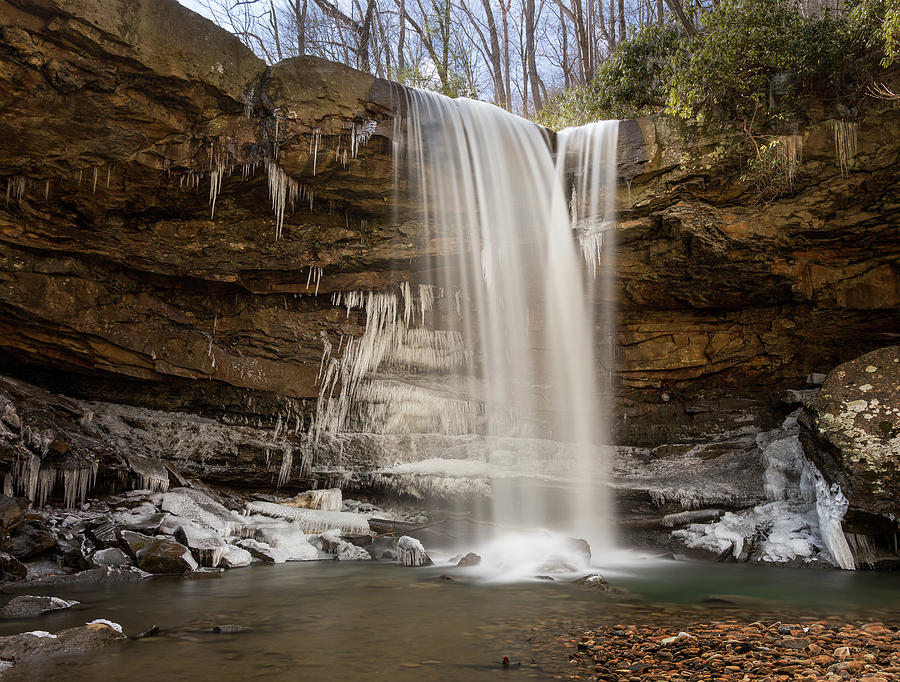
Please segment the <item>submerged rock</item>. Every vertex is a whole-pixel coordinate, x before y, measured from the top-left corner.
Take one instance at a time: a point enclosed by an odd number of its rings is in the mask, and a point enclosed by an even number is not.
[[[13,598],[0,610],[0,618],[24,618],[35,617],[51,611],[66,609],[79,604],[79,602],[66,600],[57,597],[45,596],[20,595]]]
[[[83,626],[62,630],[55,634],[43,631],[28,632],[0,638],[0,660],[12,662],[20,662],[28,659],[53,655],[78,653],[88,651],[126,640],[120,626],[109,621],[96,621]]]
[[[413,567],[430,566],[433,562],[426,552],[421,542],[418,540],[409,536],[402,536],[397,543],[397,563],[406,566]]]

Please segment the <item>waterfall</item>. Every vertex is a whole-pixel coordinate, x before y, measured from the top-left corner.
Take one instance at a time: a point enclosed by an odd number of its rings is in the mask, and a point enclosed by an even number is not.
[[[542,529],[556,538],[588,538],[597,555],[612,545],[605,473],[606,449],[610,447],[608,399],[615,358],[612,249],[614,244],[617,122],[603,122],[554,134],[528,121],[484,102],[403,89],[395,128],[394,180],[408,179],[410,197],[397,197],[394,205],[411,205],[425,226],[425,253],[434,253],[418,268],[419,288],[403,282],[398,291],[365,296],[359,291],[343,297],[348,307],[366,307],[366,333],[337,358],[331,352],[321,389],[315,437],[355,430],[373,433],[437,433],[446,436],[478,436],[481,447],[455,446],[415,465],[415,471],[445,477],[455,471],[474,469],[459,460],[467,459],[490,479],[493,514],[490,526],[522,533]],[[541,548],[558,547],[560,543],[540,541]]]
[[[466,366],[468,398],[484,406],[486,414],[506,407],[514,411],[514,419],[485,421],[483,435],[502,437],[539,435],[568,445],[567,470],[554,472],[557,481],[550,485],[527,476],[537,468],[517,451],[514,439],[488,454],[489,462],[496,471],[493,482],[493,521],[500,527],[548,528],[591,540],[596,550],[610,546],[609,505],[604,484],[605,466],[604,447],[610,445],[608,408],[598,398],[608,391],[614,362],[612,268],[600,268],[601,249],[609,250],[614,237],[617,122],[605,122],[559,132],[556,141],[557,153],[554,159],[552,135],[539,127],[487,103],[464,99],[453,100],[427,92],[407,91],[401,110],[405,112],[405,165],[411,175],[412,204],[420,207],[431,238],[447,246],[427,265],[447,303],[445,314],[434,322],[454,326],[473,358]],[[595,329],[594,309],[600,310]]]

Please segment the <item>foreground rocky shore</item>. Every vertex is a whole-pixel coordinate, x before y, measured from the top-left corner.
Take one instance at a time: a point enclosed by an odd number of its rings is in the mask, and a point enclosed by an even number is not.
[[[822,621],[803,623],[727,621],[694,622],[686,631],[674,632],[671,628],[615,624],[586,631],[579,640],[566,643],[572,648],[571,661],[579,671],[571,675],[571,679],[626,680],[810,680],[883,682],[900,679],[900,632],[879,622],[854,625]]]

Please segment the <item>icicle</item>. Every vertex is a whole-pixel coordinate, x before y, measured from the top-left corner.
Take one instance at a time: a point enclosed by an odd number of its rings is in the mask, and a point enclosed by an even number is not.
[[[276,218],[276,240],[282,236],[286,203],[290,202],[292,205],[299,193],[299,187],[297,182],[288,176],[278,164],[270,160],[266,164],[268,179],[269,192]]]
[[[93,177],[92,190],[92,194],[96,194],[96,190],[98,175],[98,167],[95,166],[93,169]]]
[[[858,123],[841,120],[834,120],[834,135],[836,152],[839,162],[842,177],[847,177],[853,159],[857,153],[858,139],[858,132],[859,128]]]
[[[315,176],[317,171],[317,158],[320,138],[321,136],[320,130],[316,128],[313,134],[314,145],[313,156],[313,176]]]
[[[285,445],[283,448],[282,460],[278,478],[277,487],[280,488],[288,481],[292,465],[293,453],[291,446]]]

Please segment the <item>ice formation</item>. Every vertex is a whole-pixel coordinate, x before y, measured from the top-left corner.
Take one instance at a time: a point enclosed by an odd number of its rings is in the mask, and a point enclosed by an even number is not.
[[[112,621],[105,619],[96,619],[85,624],[89,626],[94,625],[100,625],[105,626],[111,628],[122,635],[123,629],[121,625]]]
[[[855,122],[851,122],[843,120],[834,120],[834,138],[836,155],[838,159],[842,176],[847,177],[851,163],[857,152],[858,136],[859,125]]]
[[[840,524],[849,504],[837,484],[828,485],[821,473],[806,459],[798,436],[797,411],[789,416],[779,429],[759,434],[757,442],[765,466],[764,477],[765,492],[771,501],[740,512],[726,513],[718,520],[704,524],[693,524],[672,534],[692,547],[701,547],[721,552],[733,547],[734,556],[738,557],[746,540],[757,547],[755,556],[764,561],[785,562],[799,559],[809,561],[821,556],[840,568],[855,569],[853,556]]]
[[[367,517],[360,514],[345,512],[327,511],[297,508],[274,503],[255,501],[246,503],[245,510],[247,514],[258,514],[276,519],[281,519],[294,522],[301,531],[308,534],[320,533],[332,529],[339,529],[342,533],[350,535],[367,535],[370,531]]]
[[[397,562],[402,565],[410,567],[417,567],[430,565],[432,561],[428,555],[420,541],[409,536],[401,536],[397,542]]]

